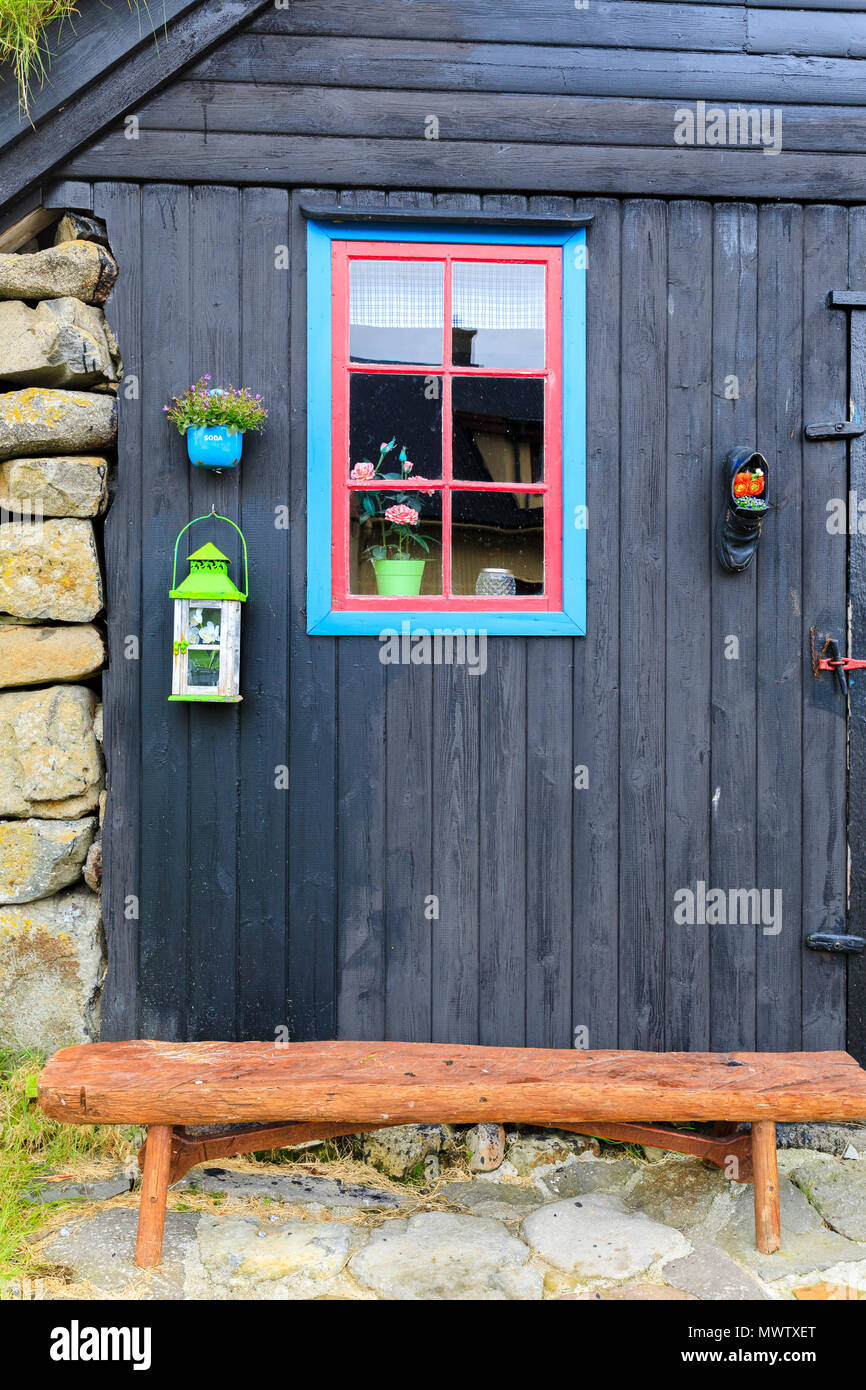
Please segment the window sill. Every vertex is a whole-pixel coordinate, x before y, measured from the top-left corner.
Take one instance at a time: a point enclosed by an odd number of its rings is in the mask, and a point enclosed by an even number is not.
[[[373,612],[361,612],[357,610],[332,610],[308,620],[307,631],[309,635],[366,635],[380,637],[386,633],[444,635],[470,632],[495,636],[585,636],[586,625],[582,615],[544,611],[520,613],[497,611],[387,610],[379,609]]]

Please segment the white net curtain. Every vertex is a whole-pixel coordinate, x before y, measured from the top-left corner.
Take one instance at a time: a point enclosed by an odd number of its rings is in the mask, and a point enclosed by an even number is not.
[[[355,260],[350,267],[350,326],[363,328],[398,329],[442,329],[444,309],[444,265],[440,262],[421,261]],[[452,327],[469,330],[545,330],[545,269],[543,265],[482,262],[453,264],[452,291]]]
[[[454,328],[484,330],[543,330],[545,325],[544,312],[545,270],[543,265],[496,263],[454,263],[452,280],[452,320]]]

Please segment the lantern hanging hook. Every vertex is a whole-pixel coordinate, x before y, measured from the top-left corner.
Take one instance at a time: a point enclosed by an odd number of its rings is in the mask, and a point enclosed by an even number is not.
[[[230,518],[216,512],[213,502],[211,512],[192,519],[181,531],[177,537],[174,550],[172,590],[177,587],[177,560],[180,541],[191,526],[202,520],[216,519],[224,521],[235,529],[240,537],[243,549],[244,567],[244,600],[249,596],[248,556],[246,540],[239,526]]]

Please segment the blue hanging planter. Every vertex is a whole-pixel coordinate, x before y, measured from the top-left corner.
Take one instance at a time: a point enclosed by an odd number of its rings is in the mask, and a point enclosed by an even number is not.
[[[236,468],[241,460],[243,441],[243,432],[223,425],[206,425],[187,428],[186,435],[188,455],[194,466],[214,468]]]

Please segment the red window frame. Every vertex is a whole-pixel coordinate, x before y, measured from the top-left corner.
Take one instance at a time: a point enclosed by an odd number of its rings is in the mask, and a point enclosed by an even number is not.
[[[562,611],[562,247],[452,243],[406,243],[390,241],[332,241],[332,317],[331,354],[332,414],[332,605],[338,610],[406,610],[529,612]],[[371,484],[350,481],[349,390],[354,372],[441,376],[442,380],[442,478],[428,483],[442,493],[442,593],[420,595],[412,601],[403,596],[362,595],[350,593],[350,499],[352,491],[395,490],[395,482]],[[545,366],[539,370],[523,370],[457,366],[452,363],[451,304],[451,266],[456,262],[543,263],[546,268],[545,321]],[[351,363],[349,357],[349,270],[351,260],[368,259],[445,262],[442,363],[387,364]],[[478,483],[452,478],[452,379],[463,377],[526,377],[544,380],[544,452],[543,481],[529,484]],[[451,594],[451,495],[453,490],[544,494],[544,594],[507,597]]]

